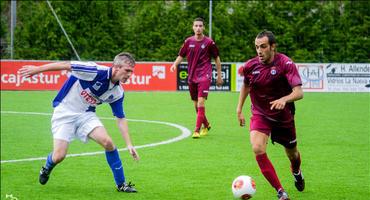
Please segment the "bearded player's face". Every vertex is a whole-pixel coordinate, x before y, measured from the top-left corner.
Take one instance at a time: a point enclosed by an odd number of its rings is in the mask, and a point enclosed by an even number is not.
[[[255,46],[257,54],[258,58],[259,56],[259,61],[264,64],[268,64],[272,62],[275,52],[275,44],[271,45],[269,43],[268,38],[267,36],[263,36],[265,37],[255,39]]]

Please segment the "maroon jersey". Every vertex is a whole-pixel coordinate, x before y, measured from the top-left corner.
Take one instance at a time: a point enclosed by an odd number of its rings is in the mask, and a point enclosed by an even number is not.
[[[273,121],[284,122],[291,122],[294,118],[295,107],[293,102],[287,104],[283,110],[278,110],[276,109],[270,110],[271,105],[270,102],[278,99],[291,93],[294,86],[302,85],[302,82],[295,64],[291,60],[290,58],[283,54],[277,53],[272,63],[267,65],[262,64],[257,57],[251,59],[246,62],[239,72],[244,76],[244,83],[250,87],[250,95],[252,106],[252,115],[262,115]]]
[[[188,82],[197,83],[207,80],[211,80],[212,76],[212,72],[211,57],[216,58],[220,55],[217,47],[214,41],[210,38],[205,36],[201,41],[197,41],[194,36],[191,36],[186,39],[182,47],[179,52],[179,54],[182,58],[186,56],[188,64]]]

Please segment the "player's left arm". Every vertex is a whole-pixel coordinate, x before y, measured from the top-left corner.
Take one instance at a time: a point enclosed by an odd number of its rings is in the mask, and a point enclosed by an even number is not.
[[[272,110],[274,109],[281,110],[285,108],[286,103],[293,102],[299,100],[303,98],[303,91],[301,87],[301,85],[298,85],[292,88],[292,92],[288,95],[284,96],[279,99],[275,100],[271,102],[270,101],[271,106],[270,109]]]
[[[140,159],[139,155],[136,150],[132,144],[128,129],[128,124],[126,119],[124,118],[116,118],[118,128],[121,133],[122,136],[126,143],[127,147],[127,148],[129,151],[129,152],[135,160],[139,160]]]
[[[222,77],[221,66],[221,61],[219,56],[218,55],[215,59],[215,61],[217,72],[217,76],[216,85],[218,86],[222,86],[224,81],[223,81]]]
[[[125,113],[123,107],[123,105],[124,93],[123,96],[117,100],[111,103],[110,104],[113,114],[116,118],[117,125],[122,136],[126,143],[127,148],[129,151],[129,152],[135,160],[139,160],[139,156],[136,150],[132,144],[131,139],[129,133],[128,125],[127,121],[125,117]]]

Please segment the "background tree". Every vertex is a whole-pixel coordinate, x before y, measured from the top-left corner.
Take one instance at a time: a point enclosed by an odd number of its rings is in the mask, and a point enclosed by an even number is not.
[[[242,62],[255,55],[254,40],[257,33],[264,29],[269,29],[275,33],[278,43],[278,51],[285,53],[298,62],[370,62],[370,43],[368,38],[370,22],[369,9],[370,1],[213,1],[213,12],[212,37],[218,44],[223,62]],[[209,1],[185,1],[50,1],[82,60],[94,60],[98,61],[109,60],[118,52],[125,51],[133,53],[138,61],[173,61],[176,57],[179,49],[185,38],[193,34],[192,27],[192,20],[197,17],[203,17],[206,22],[205,34],[208,34]],[[15,33],[15,59],[53,60],[76,60],[76,57],[46,2],[42,1],[17,1],[17,23]],[[10,1],[1,1],[1,50],[2,58],[9,58],[10,30]]]

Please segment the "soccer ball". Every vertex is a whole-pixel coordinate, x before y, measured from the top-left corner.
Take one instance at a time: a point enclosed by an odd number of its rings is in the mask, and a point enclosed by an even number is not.
[[[250,176],[242,175],[234,179],[234,180],[232,183],[232,191],[235,198],[238,198],[243,199],[243,200],[252,198],[256,191],[256,186],[255,182]]]

